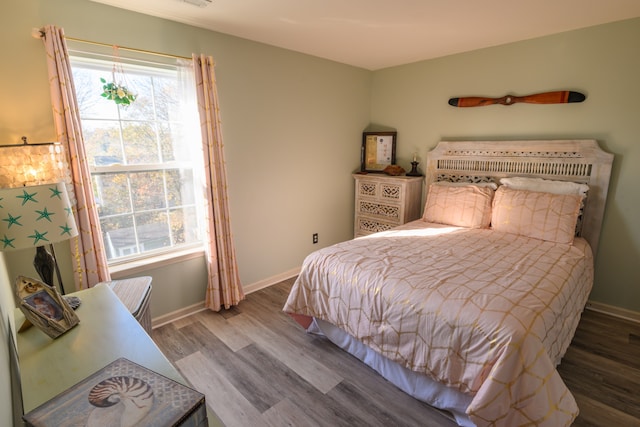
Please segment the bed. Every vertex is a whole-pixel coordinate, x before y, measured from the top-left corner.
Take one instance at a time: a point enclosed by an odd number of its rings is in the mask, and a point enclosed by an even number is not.
[[[367,364],[405,392],[436,407],[450,412],[460,426],[570,425],[579,412],[575,400],[555,370],[570,343],[592,287],[594,258],[598,245],[613,156],[601,150],[595,140],[558,140],[550,141],[442,141],[428,154],[426,170],[426,201],[422,219],[394,228],[327,247],[308,255],[283,309],[309,332],[323,335]]]

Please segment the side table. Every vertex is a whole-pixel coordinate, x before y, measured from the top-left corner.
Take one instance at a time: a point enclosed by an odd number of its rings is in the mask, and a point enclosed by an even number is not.
[[[123,303],[134,317],[140,323],[147,333],[151,336],[152,332],[152,325],[150,311],[150,301],[152,286],[151,287],[152,278],[148,276],[142,276],[140,277],[102,282],[95,286],[105,285],[109,287]]]

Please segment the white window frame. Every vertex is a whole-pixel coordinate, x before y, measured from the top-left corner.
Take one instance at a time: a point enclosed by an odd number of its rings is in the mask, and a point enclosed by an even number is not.
[[[92,179],[92,186],[96,175],[122,174],[176,170],[192,170],[194,179],[194,204],[179,205],[183,207],[196,208],[200,240],[197,242],[174,245],[173,236],[168,234],[171,241],[171,246],[114,258],[108,260],[109,269],[111,273],[125,273],[130,274],[140,269],[142,265],[147,269],[158,263],[166,264],[168,260],[178,260],[187,259],[201,255],[204,251],[204,209],[197,191],[203,167],[194,166],[192,162],[168,161],[167,162],[128,164],[98,165],[90,164],[89,169]],[[71,55],[72,68],[90,68],[110,72],[112,62],[97,55],[84,53],[75,53]],[[175,66],[146,61],[142,61],[145,65],[139,67],[141,74],[155,76],[162,76],[168,67],[175,69]],[[119,108],[117,118],[109,117],[81,117],[81,123],[85,120],[117,122],[121,132],[124,123],[131,121],[139,122],[140,120],[123,118]],[[144,211],[137,211],[131,202],[131,211],[124,214],[103,215],[99,219],[121,216],[134,216]],[[170,205],[169,200],[165,197],[163,208],[153,209],[148,211],[164,211],[168,212],[177,207]],[[130,195],[131,184],[127,176],[127,191]],[[103,233],[105,246],[109,244],[106,238],[107,233]],[[140,244],[136,231],[136,248]],[[154,115],[154,122],[158,122],[158,118]]]

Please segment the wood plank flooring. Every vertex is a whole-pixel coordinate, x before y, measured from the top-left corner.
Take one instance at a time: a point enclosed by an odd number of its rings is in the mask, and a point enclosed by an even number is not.
[[[450,416],[410,397],[382,378],[374,371],[325,339],[307,334],[281,311],[293,281],[289,280],[251,294],[238,307],[218,313],[206,311],[155,329],[152,336],[166,355],[197,390],[204,392],[208,404],[226,426],[451,426],[457,425]],[[559,369],[561,375],[578,402],[581,412],[573,426],[640,426],[640,325],[586,310],[573,341]]]

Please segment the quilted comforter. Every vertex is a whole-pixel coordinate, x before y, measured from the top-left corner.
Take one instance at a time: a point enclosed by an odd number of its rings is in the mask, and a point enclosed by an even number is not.
[[[418,220],[398,228],[330,246],[309,255],[284,307],[286,313],[318,318],[334,324],[382,355],[407,368],[473,397],[466,413],[477,426],[502,426],[535,425],[556,426],[570,425],[578,413],[576,402],[555,370],[570,343],[592,286],[593,264],[591,249],[585,240],[577,237],[573,244],[559,244],[486,229],[468,229],[428,223]]]

